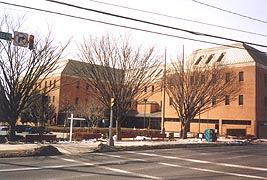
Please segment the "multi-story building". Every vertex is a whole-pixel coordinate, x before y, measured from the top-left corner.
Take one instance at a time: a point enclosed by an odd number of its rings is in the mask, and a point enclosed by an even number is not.
[[[225,99],[225,102],[206,112],[198,115],[190,125],[190,132],[194,133],[203,132],[205,129],[210,128],[216,129],[220,135],[233,135],[242,136],[248,134],[256,135],[261,138],[267,138],[267,55],[264,53],[256,49],[245,44],[240,43],[228,46],[223,46],[212,48],[195,50],[188,58],[188,60],[194,58],[194,62],[197,66],[202,61],[206,63],[213,63],[217,61],[220,61],[227,66],[231,66],[231,67],[238,77],[239,84],[241,88],[240,94],[233,101],[229,101],[229,99]],[[180,123],[176,113],[171,104],[171,98],[166,96],[164,125],[166,131],[177,132],[180,130]],[[155,94],[148,98],[147,102],[156,102],[161,106],[163,90],[162,92]],[[161,113],[157,112],[148,112],[146,107],[146,117],[152,117],[155,121],[159,122]],[[148,104],[141,103],[140,105],[143,106]]]
[[[190,59],[194,58],[196,66],[201,61],[212,63],[216,61],[220,61],[227,66],[231,67],[237,75],[241,89],[240,94],[232,101],[225,100],[225,102],[206,112],[198,115],[190,125],[190,132],[194,133],[203,132],[208,128],[216,129],[220,135],[240,135],[250,134],[255,135],[261,138],[267,138],[267,54],[245,44],[240,44],[216,47],[214,48],[196,50],[187,58]],[[67,60],[59,63],[59,68],[46,81],[47,85],[55,85],[57,88],[49,94],[51,101],[55,105],[58,116],[57,122],[60,123],[61,119],[61,114],[68,110],[68,106],[76,105],[85,102],[92,103],[94,98],[89,86],[84,79],[77,74],[72,67],[84,66],[82,62],[71,60]],[[135,113],[131,113],[127,123],[129,127],[144,128],[156,128],[160,129],[162,120],[163,90],[159,91],[155,91],[156,87],[162,83],[155,83],[145,89],[146,93],[150,93],[150,96],[143,101],[139,102]],[[172,106],[171,99],[166,94],[165,98],[164,125],[166,132],[180,132],[180,123],[177,114]]]

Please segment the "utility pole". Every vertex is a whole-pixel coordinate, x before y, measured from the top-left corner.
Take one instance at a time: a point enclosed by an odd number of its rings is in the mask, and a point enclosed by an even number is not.
[[[164,64],[164,68],[163,83],[163,90],[162,105],[162,111],[161,126],[161,133],[164,134],[165,134],[165,128],[164,124],[165,114],[165,107],[166,91],[166,49],[165,47],[165,51]]]

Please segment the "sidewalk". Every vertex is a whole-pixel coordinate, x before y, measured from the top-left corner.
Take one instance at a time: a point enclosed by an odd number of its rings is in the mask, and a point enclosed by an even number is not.
[[[52,146],[57,148],[60,153],[65,154],[79,154],[93,152],[98,148],[100,144],[106,145],[106,142],[96,141],[83,141],[75,142],[61,141],[57,143],[47,143],[43,144],[39,143],[33,144],[0,144],[0,154],[7,153],[27,151],[33,151],[37,148],[40,148],[46,146]],[[225,145],[226,143],[225,142],[209,143],[202,141],[199,139],[188,139],[184,140],[180,139],[181,140],[165,141],[135,141],[131,140],[127,141],[115,141],[113,146],[117,149],[122,150],[136,150],[156,148],[166,148],[183,147],[181,148],[189,147],[212,146]]]

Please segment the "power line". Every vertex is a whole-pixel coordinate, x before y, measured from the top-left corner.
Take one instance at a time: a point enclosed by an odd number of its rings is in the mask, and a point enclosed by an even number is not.
[[[248,44],[261,47],[265,47],[266,48],[267,46],[265,45],[253,43],[246,41],[237,40],[237,39],[228,38],[220,36],[213,35],[199,32],[189,30],[165,25],[153,22],[143,20],[129,17],[124,16],[107,12],[102,11],[89,8],[87,8],[63,2],[61,2],[53,0],[44,0],[50,2],[67,6],[75,8],[89,11],[106,15],[124,19],[130,20],[147,24],[161,27],[185,32],[195,35],[210,37],[230,41]]]
[[[121,8],[132,10],[145,13],[151,14],[164,17],[175,19],[191,22],[204,25],[211,26],[219,28],[226,29],[239,32],[255,35],[260,36],[267,37],[267,35],[243,30],[229,27],[213,24],[199,21],[183,18],[175,16],[168,15],[154,12],[140,9],[132,8],[120,5],[109,3],[104,2],[95,0],[87,0],[90,1],[97,3],[108,5]]]
[[[103,21],[96,20],[88,18],[62,13],[57,12],[48,10],[41,9],[39,8],[35,8],[27,6],[10,3],[0,1],[1,4],[4,4],[17,7],[28,9],[32,10],[39,11],[47,13],[54,14],[77,19],[90,21],[92,22],[104,24],[118,27],[130,29],[145,32],[160,35],[182,39],[193,41],[210,44],[222,46],[234,48],[241,49],[245,49],[243,48],[238,46],[219,43],[208,41],[201,40],[197,39],[174,35],[165,33],[148,30],[139,28],[122,25],[117,24]],[[262,52],[265,53],[267,52]]]
[[[234,12],[220,8],[212,5],[201,2],[196,0],[192,0],[193,2],[206,6],[222,11],[232,14],[243,17],[244,18],[245,18],[256,21],[263,23],[266,23],[267,25],[267,21],[266,21],[252,17],[245,15],[244,15]]]

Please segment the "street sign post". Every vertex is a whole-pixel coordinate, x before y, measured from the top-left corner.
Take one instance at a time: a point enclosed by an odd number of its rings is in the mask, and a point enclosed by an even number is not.
[[[0,39],[2,39],[6,40],[11,41],[12,37],[12,34],[10,33],[4,32],[0,32]]]
[[[17,46],[26,47],[28,46],[28,35],[27,33],[17,32],[17,30],[14,34],[13,45]]]

